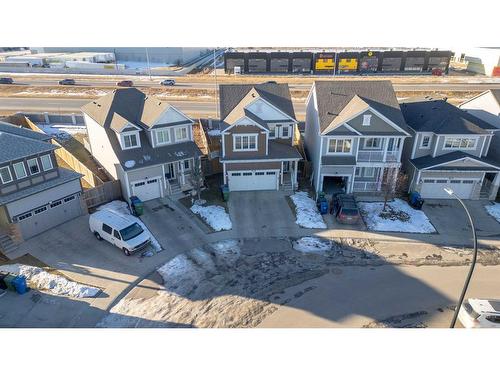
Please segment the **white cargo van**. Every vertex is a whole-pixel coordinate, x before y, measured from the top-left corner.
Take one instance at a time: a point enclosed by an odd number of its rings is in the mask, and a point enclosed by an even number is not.
[[[96,237],[99,241],[103,239],[113,244],[122,250],[128,256],[147,247],[151,243],[151,238],[137,222],[110,210],[103,209],[91,214],[89,218],[89,224],[90,230]]]

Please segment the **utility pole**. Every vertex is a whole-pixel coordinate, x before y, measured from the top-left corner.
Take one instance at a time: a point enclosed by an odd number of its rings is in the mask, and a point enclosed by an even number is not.
[[[219,117],[218,98],[218,92],[217,75],[216,56],[216,49],[214,46],[213,55],[213,67],[214,71],[215,87],[215,98],[216,114],[217,120]]]
[[[152,80],[151,73],[150,61],[149,60],[148,48],[147,47],[145,48],[146,52],[147,65],[148,67],[149,79]]]

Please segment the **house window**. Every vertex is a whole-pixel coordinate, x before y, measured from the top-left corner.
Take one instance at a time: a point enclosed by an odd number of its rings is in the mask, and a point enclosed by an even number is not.
[[[370,126],[371,120],[371,116],[373,115],[368,114],[367,115],[363,115],[363,121],[362,125],[365,126]]]
[[[126,149],[133,148],[138,146],[137,138],[137,134],[124,134],[123,137],[123,141],[124,149]]]
[[[186,170],[190,170],[190,164],[189,160],[184,160],[184,169]]]
[[[351,149],[352,139],[330,139],[329,142],[328,149],[328,153],[351,153]]]
[[[234,151],[256,151],[257,149],[257,135],[234,135]]]
[[[170,131],[171,130],[167,129],[156,130],[156,136],[157,144],[160,145],[170,143]]]
[[[358,167],[355,169],[355,175],[356,177],[360,177],[361,175],[362,168]]]
[[[44,171],[47,171],[53,168],[51,156],[47,154],[48,155],[44,155],[39,159],[41,159],[42,167]]]
[[[289,138],[289,128],[288,126],[284,126],[283,128],[282,126],[282,137],[285,138]]]
[[[477,139],[475,138],[468,138],[450,137],[446,137],[445,140],[444,149],[475,149],[477,144]]]
[[[276,126],[274,125],[269,125],[269,138],[272,139],[276,138]]]
[[[181,127],[183,128],[176,128],[175,131],[175,139],[176,141],[180,141],[187,140],[188,138],[187,132],[187,128],[185,127]]]
[[[375,176],[375,168],[373,167],[364,167],[363,173],[364,171],[364,177],[369,177],[371,178]]]
[[[4,167],[0,168],[0,177],[1,179],[3,184],[9,183],[9,182],[13,181],[13,180],[9,167]]]
[[[430,148],[430,144],[431,136],[427,135],[423,135],[425,136],[422,136],[420,146],[421,149],[428,149]]]
[[[15,163],[13,166],[16,176],[17,179],[21,179],[26,177],[27,175],[27,173],[23,162],[17,162],[19,163]]]
[[[37,159],[29,159],[27,162],[30,173],[32,175],[39,173],[40,171]]]
[[[365,149],[381,149],[382,143],[382,139],[380,138],[366,138],[364,142]]]

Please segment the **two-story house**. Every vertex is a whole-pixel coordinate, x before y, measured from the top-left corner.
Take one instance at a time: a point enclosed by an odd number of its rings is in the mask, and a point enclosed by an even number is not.
[[[0,237],[8,236],[17,241],[29,238],[82,214],[82,207],[79,199],[82,190],[80,179],[81,175],[72,171],[58,167],[54,151],[57,147],[50,142],[50,136],[0,121]]]
[[[285,190],[294,190],[297,186],[298,161],[303,159],[294,145],[296,134],[297,122],[291,99],[290,92],[287,84],[266,83],[253,85],[220,85],[220,119],[222,151],[220,160],[223,165],[224,182],[231,191],[260,190],[278,190],[281,186]]]
[[[449,187],[460,197],[464,199],[477,199],[481,198],[492,199],[496,196],[500,180],[500,164],[489,157],[489,151],[491,140],[497,128],[481,119],[470,114],[452,105],[447,100],[427,98],[418,100],[406,101],[401,104],[401,109],[407,123],[412,129],[412,140],[405,145],[404,158],[404,170],[408,174],[410,183],[409,187],[410,191],[418,191],[425,198],[451,198],[443,189]]]
[[[174,194],[192,189],[191,174],[196,165],[195,160],[201,158],[201,153],[193,139],[193,120],[171,105],[146,95],[135,87],[125,89],[118,89],[109,94],[82,107],[84,115],[92,155],[110,175],[121,182],[123,197],[128,200],[132,196],[136,196],[145,201]]]
[[[401,113],[396,96],[390,81],[344,81],[316,81],[313,85],[306,102],[306,124],[304,138],[306,149],[313,168],[311,182],[316,192],[322,191],[328,194],[338,191],[353,192],[379,192],[385,184],[395,184],[401,162],[402,151],[405,138],[410,136],[408,128]]]

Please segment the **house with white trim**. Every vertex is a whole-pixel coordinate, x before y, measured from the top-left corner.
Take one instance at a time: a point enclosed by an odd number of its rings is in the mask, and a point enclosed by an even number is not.
[[[339,81],[315,81],[306,102],[306,122],[304,138],[307,153],[313,169],[311,183],[316,191],[331,194],[337,191],[344,191],[348,193],[371,193],[381,191],[383,184],[395,184],[401,164],[401,157],[405,139],[411,135],[402,115],[391,82],[386,80],[374,81],[364,81],[343,80]]]
[[[173,106],[147,95],[135,88],[115,89],[113,92],[82,107],[84,115],[92,155],[110,175],[121,182],[123,197],[128,200],[132,196],[137,196],[144,201],[175,194],[192,189],[191,176],[195,164],[195,159],[201,158],[201,153],[193,139],[193,120]]]
[[[220,161],[223,165],[224,183],[228,185],[230,191],[269,190],[295,190],[297,186],[298,163],[302,156],[294,145],[297,128],[297,123],[292,103],[289,89],[287,84],[266,83],[251,85],[220,85],[220,125],[222,146]]]
[[[462,199],[495,199],[500,183],[500,163],[491,157],[490,147],[492,139],[499,129],[487,122],[449,103],[444,99],[435,99],[427,98],[404,101],[401,105],[401,109],[407,123],[412,130],[412,137],[404,149],[403,168],[408,175],[410,191],[418,191],[423,198],[432,198],[445,199],[452,198],[443,189],[450,188]]]

